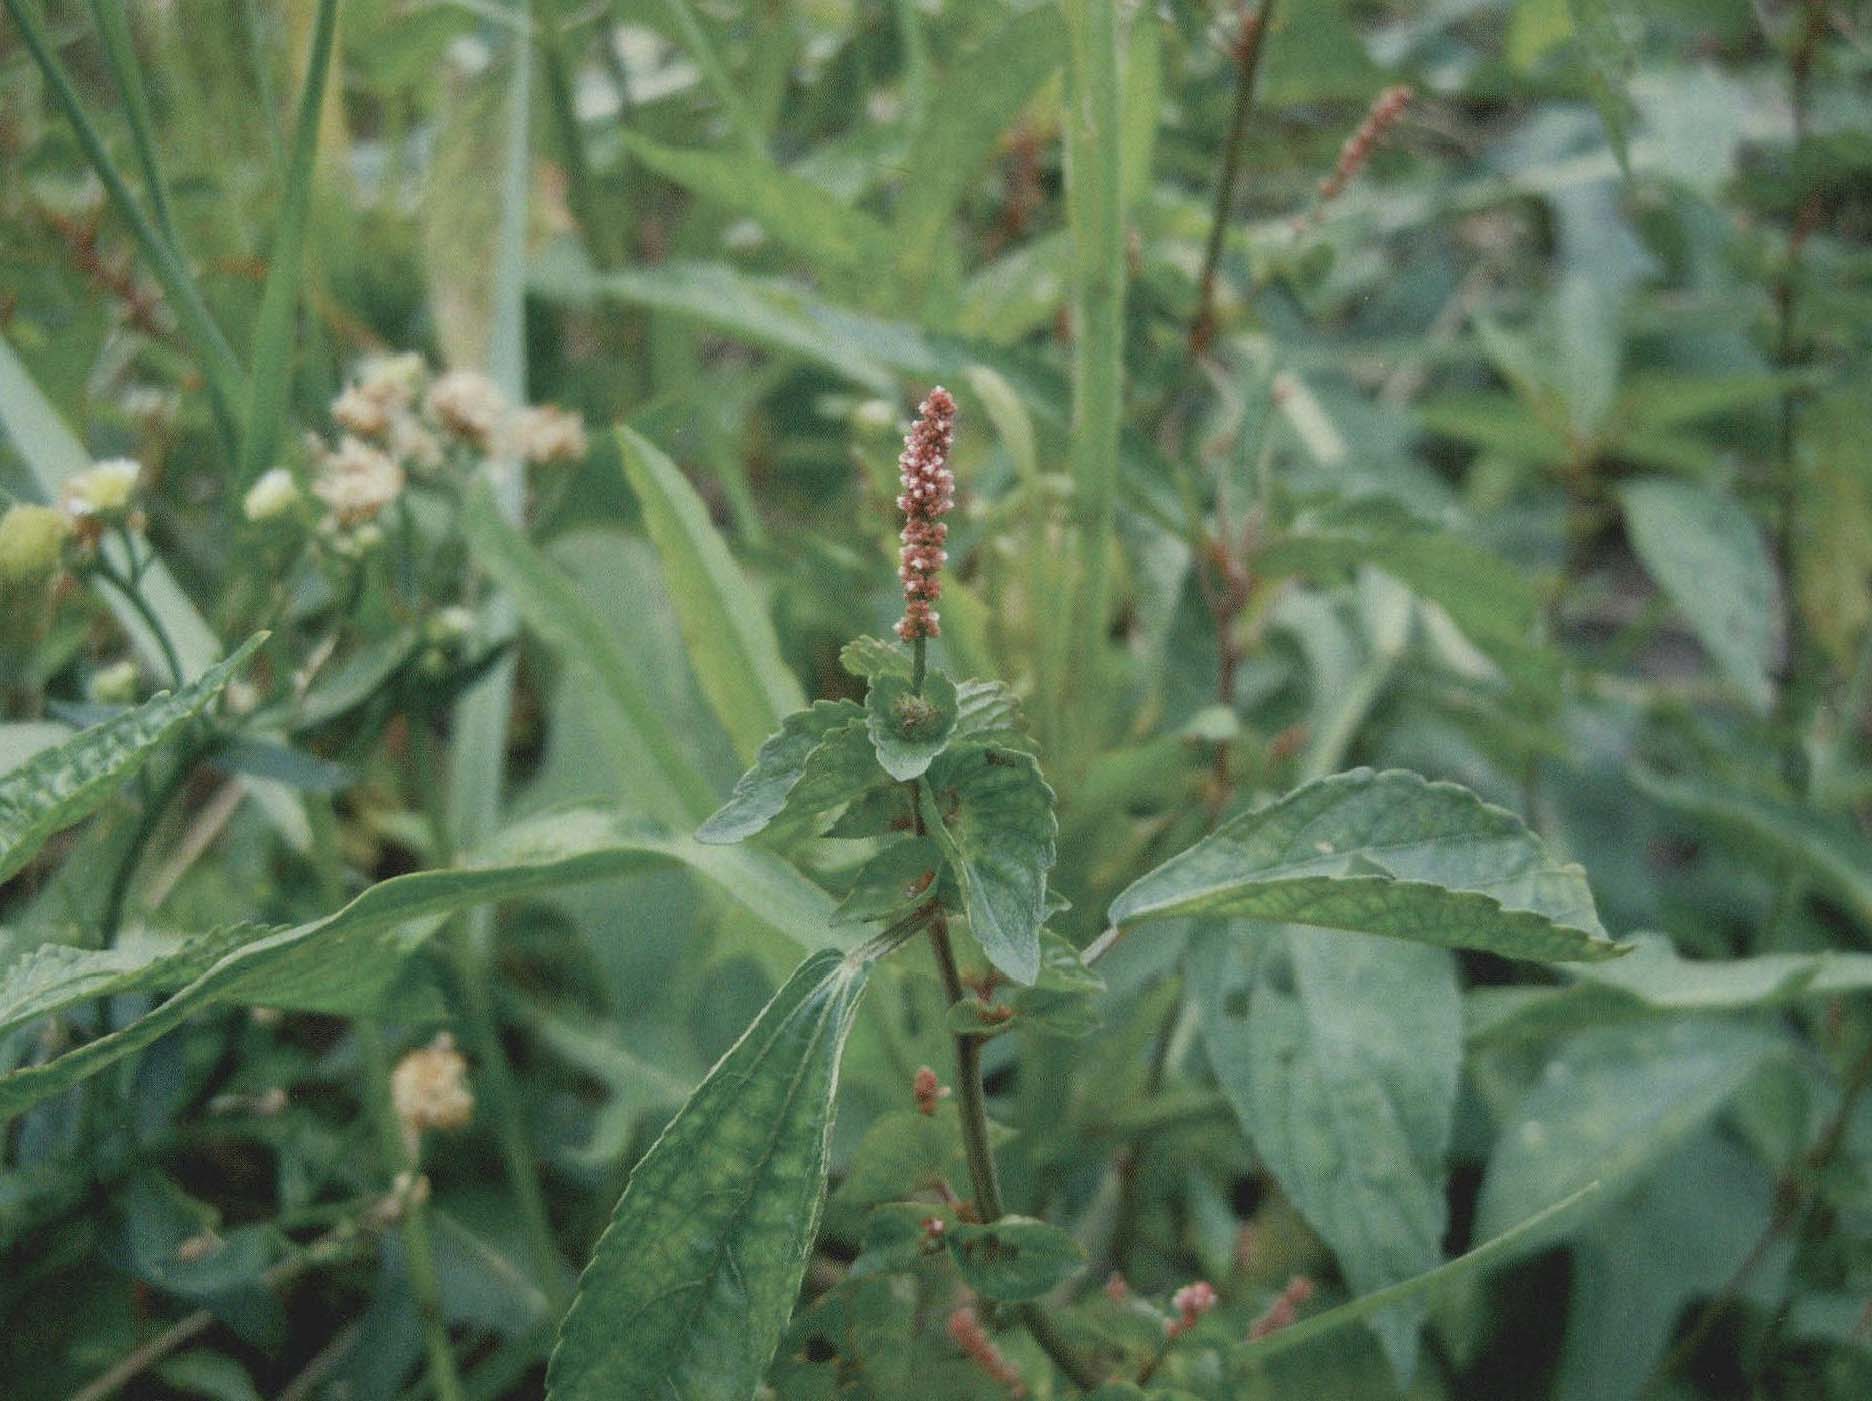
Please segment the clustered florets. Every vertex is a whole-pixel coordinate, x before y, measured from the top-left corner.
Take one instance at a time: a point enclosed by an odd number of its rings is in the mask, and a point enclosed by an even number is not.
[[[1215,1308],[1218,1301],[1216,1291],[1207,1280],[1199,1280],[1179,1288],[1170,1300],[1177,1317],[1166,1321],[1165,1329],[1167,1338],[1175,1339],[1192,1330],[1200,1318]]]
[[[1343,144],[1333,172],[1319,183],[1319,197],[1322,205],[1335,199],[1368,162],[1377,144],[1401,118],[1413,97],[1413,89],[1407,85],[1395,85],[1384,90],[1374,101],[1361,124]]]
[[[1258,1341],[1291,1325],[1297,1320],[1299,1308],[1311,1299],[1316,1289],[1310,1278],[1300,1275],[1292,1277],[1282,1291],[1252,1324],[1247,1335],[1248,1341]]]
[[[905,518],[899,572],[906,600],[904,616],[895,629],[904,642],[940,636],[939,615],[932,605],[940,598],[947,529],[941,518],[954,507],[954,476],[946,464],[953,439],[956,404],[949,392],[938,385],[919,406],[918,418],[907,435],[900,459],[902,493],[896,501]]]

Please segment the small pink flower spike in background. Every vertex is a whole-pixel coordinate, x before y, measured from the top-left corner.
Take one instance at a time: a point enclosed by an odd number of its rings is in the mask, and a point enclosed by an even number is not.
[[[900,460],[902,493],[896,503],[905,516],[899,573],[906,599],[904,616],[895,629],[900,639],[916,645],[917,687],[920,691],[925,640],[940,635],[939,615],[932,606],[940,596],[947,527],[941,519],[954,505],[954,477],[947,464],[953,439],[956,404],[949,391],[937,385],[919,406],[918,417],[907,436]]]

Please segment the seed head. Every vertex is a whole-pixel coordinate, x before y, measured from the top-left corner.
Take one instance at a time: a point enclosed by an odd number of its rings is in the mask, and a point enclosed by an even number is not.
[[[904,641],[940,636],[939,615],[932,606],[940,596],[947,527],[940,519],[954,507],[954,476],[946,465],[953,439],[956,404],[949,392],[938,385],[921,404],[899,460],[902,491],[896,503],[905,515],[899,573],[906,601],[904,616],[895,629]]]

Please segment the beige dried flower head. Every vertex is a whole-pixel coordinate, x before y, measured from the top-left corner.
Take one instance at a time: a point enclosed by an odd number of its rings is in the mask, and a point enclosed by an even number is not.
[[[368,393],[359,385],[354,383],[346,387],[332,402],[330,409],[333,420],[349,432],[372,438],[382,437],[390,427],[392,412],[390,406]]]
[[[513,429],[513,454],[528,463],[538,465],[581,461],[587,454],[589,449],[583,418],[578,414],[550,404],[527,407],[517,415]]]
[[[360,391],[393,412],[407,411],[414,405],[428,374],[422,356],[414,351],[399,354],[371,356],[357,366],[356,383]]]
[[[922,402],[899,459],[902,491],[896,503],[905,516],[899,571],[906,602],[904,615],[895,630],[904,642],[940,636],[939,615],[932,606],[941,594],[940,571],[948,556],[943,548],[948,529],[941,519],[954,505],[954,478],[946,463],[953,440],[956,403],[947,390],[937,385]]]
[[[94,466],[69,478],[62,489],[61,503],[68,515],[77,520],[92,518],[111,520],[122,518],[129,513],[142,473],[141,464],[129,458],[114,458],[97,462]]]
[[[387,443],[390,454],[416,476],[426,476],[441,468],[444,460],[443,447],[438,438],[411,413],[398,413],[392,418]]]
[[[442,375],[430,387],[426,401],[428,414],[445,432],[484,453],[492,449],[496,432],[508,408],[504,395],[489,377],[477,371],[455,370]]]
[[[384,507],[397,499],[407,480],[401,467],[379,448],[347,435],[336,450],[324,458],[312,491],[328,506],[336,525],[345,528],[357,527],[373,519]]]
[[[412,1156],[424,1131],[439,1129],[447,1130],[465,1127],[473,1116],[474,1096],[467,1082],[468,1065],[449,1033],[441,1032],[428,1046],[409,1052],[400,1059],[392,1071],[390,1082],[392,1104]]]

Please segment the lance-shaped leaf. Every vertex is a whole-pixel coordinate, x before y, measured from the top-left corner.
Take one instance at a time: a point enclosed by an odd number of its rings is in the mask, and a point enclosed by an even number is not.
[[[138,707],[84,731],[55,748],[44,751],[0,778],[0,881],[18,872],[54,834],[90,815],[185,724],[205,710],[266,637],[259,633],[226,659],[180,690],[156,695]]]
[[[111,948],[90,949],[49,942],[31,949],[0,973],[0,1037],[22,1025],[87,1000],[138,991],[161,992],[188,984],[233,950],[276,931],[275,927],[244,923],[186,939],[127,938]]]
[[[1113,925],[1195,914],[1229,915],[1383,935],[1540,961],[1580,961],[1614,956],[1624,950],[1605,936],[1582,869],[1556,860],[1518,818],[1454,784],[1430,782],[1411,772],[1359,769],[1304,786],[1263,809],[1234,817],[1209,836],[1131,884],[1114,902],[1108,914]]]
[[[763,600],[754,592],[710,520],[704,503],[673,462],[646,438],[626,427],[618,430],[624,473],[644,512],[645,525],[663,563],[669,593],[702,691],[742,758],[753,756],[786,715],[805,704],[800,685],[785,665]]]
[[[895,676],[879,677],[869,688],[865,707],[869,732],[880,764],[895,780],[907,781],[920,777],[951,740],[958,723],[958,694],[956,686],[939,671],[930,671],[922,694],[914,693],[909,681]]]
[[[1444,1159],[1450,1137],[1462,1052],[1462,1016],[1453,961],[1446,951],[1399,942],[1238,922],[1208,924],[1191,943],[1188,966],[1203,1036],[1220,1085],[1278,1182],[1337,1257],[1349,1285],[1363,1294],[1424,1274],[1440,1263],[1447,1219]],[[1397,1375],[1411,1375],[1424,1306],[1407,1304],[1370,1320]]]
[[[801,816],[814,815],[853,797],[880,776],[864,726],[864,710],[853,701],[816,701],[809,708],[791,713],[759,749],[753,766],[736,782],[729,799],[696,833],[699,840],[713,845],[741,842],[761,831],[788,809]]]
[[[1054,813],[1054,795],[1031,754],[988,745],[970,744],[949,749],[935,760],[920,784],[924,822],[955,872],[972,932],[996,967],[1021,984],[1033,984],[1040,968],[1039,930],[1047,915],[1046,875],[1054,863],[1058,826]]]
[[[374,1007],[409,953],[450,915],[496,901],[537,894],[659,866],[680,865],[707,879],[753,918],[811,949],[830,944],[831,898],[776,856],[756,850],[722,851],[604,811],[577,809],[542,816],[507,831],[469,867],[412,874],[380,882],[331,915],[243,943],[217,960],[145,1016],[47,1062],[0,1076],[0,1123],[147,1045],[197,1013],[222,1005],[248,1003],[352,1014]],[[112,991],[151,990],[172,985],[178,965],[158,961],[143,979],[127,976]],[[68,1000],[42,966],[21,997],[45,1007]],[[88,996],[101,971],[95,966],[71,963],[63,969]]]
[[[568,1312],[549,1366],[547,1384],[550,1401],[609,1401],[622,1397],[665,1397],[687,1401],[745,1401],[754,1395],[793,1310],[823,1202],[827,1154],[841,1055],[865,980],[866,964],[827,951],[807,959],[713,1070],[636,1167]]]

